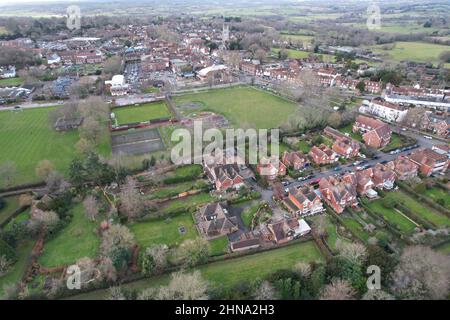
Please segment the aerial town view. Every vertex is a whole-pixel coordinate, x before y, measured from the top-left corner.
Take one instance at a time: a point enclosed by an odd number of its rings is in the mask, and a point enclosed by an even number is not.
[[[0,0],[0,300],[180,300],[179,315],[219,313],[220,309],[190,309],[182,300],[251,300],[261,313],[271,314],[271,300],[446,300],[450,299],[450,8],[449,0],[332,0],[162,0],[116,1],[92,0]],[[244,304],[232,310],[234,315],[249,313]]]

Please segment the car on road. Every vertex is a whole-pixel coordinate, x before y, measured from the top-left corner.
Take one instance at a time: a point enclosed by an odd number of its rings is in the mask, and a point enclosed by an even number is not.
[[[318,184],[319,183],[321,179],[319,178],[317,178],[309,182],[310,185]]]
[[[340,167],[336,167],[332,170],[335,171],[337,171],[335,172],[342,170]]]
[[[352,165],[354,166],[358,166],[361,162],[359,161],[355,161],[355,163],[354,161]]]
[[[425,135],[423,136],[425,139],[432,140],[433,138],[433,137]]]

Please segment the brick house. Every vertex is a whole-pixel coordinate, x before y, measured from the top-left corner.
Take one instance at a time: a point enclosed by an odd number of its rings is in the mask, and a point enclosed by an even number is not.
[[[400,156],[394,160],[386,164],[387,167],[395,172],[397,176],[397,179],[401,180],[405,180],[416,177],[417,175],[418,170],[418,166],[412,161],[404,156]]]
[[[381,148],[385,146],[389,143],[391,138],[392,132],[388,124],[376,119],[360,115],[357,117],[355,122],[353,126],[353,132],[360,132],[366,145],[375,148]]]
[[[375,185],[375,184],[372,180],[373,172],[372,168],[368,168],[368,169],[360,171],[357,171],[355,175],[357,184],[356,189],[358,194],[361,195],[366,195],[371,189],[372,191]]]
[[[382,164],[378,163],[379,164],[376,164],[372,171],[372,181],[374,182],[374,186],[377,188],[382,189],[392,189],[394,185],[394,183],[397,177],[394,171]]]
[[[208,238],[214,238],[222,236],[229,234],[238,230],[238,226],[237,221],[235,216],[229,216],[228,211],[219,203],[213,203],[200,208],[197,212],[195,216],[198,228],[201,234]]]
[[[267,228],[271,235],[269,238],[278,244],[283,244],[305,235],[309,233],[311,229],[307,223],[303,219],[299,220],[293,218],[288,219],[284,219],[275,223],[269,224],[268,223]]]
[[[285,151],[282,156],[281,160],[285,166],[291,168],[295,170],[298,170],[303,169],[310,166],[310,162],[306,155],[298,151],[294,152],[289,152]]]
[[[281,176],[285,176],[287,171],[286,167],[278,158],[278,157],[273,156],[268,158],[266,157],[261,158],[260,162],[257,166],[257,171],[261,176],[265,176],[267,179],[272,180],[276,179],[276,178]]]
[[[215,184],[216,190],[221,191],[226,191],[232,189],[239,189],[245,185],[243,177],[239,173],[239,167],[235,164],[214,164],[216,163],[209,164],[205,163],[203,167],[205,173],[208,177],[211,182]]]
[[[324,210],[322,202],[319,196],[311,186],[307,186],[302,188],[291,188],[289,191],[288,198],[284,201],[285,206],[289,209],[289,211],[297,216],[306,216],[315,214]]]
[[[331,176],[321,179],[319,183],[319,189],[323,196],[324,201],[335,211],[338,213],[342,213],[346,207],[352,207],[357,206],[358,202],[357,203],[356,178],[354,174],[347,174],[343,177],[337,176]]]
[[[339,131],[327,126],[324,130],[324,134],[334,139],[335,140],[331,149],[339,155],[346,158],[350,158],[358,156],[360,148],[360,146],[358,142],[348,137]]]
[[[310,156],[314,163],[321,165],[325,164],[329,164],[337,161],[338,160],[338,156],[334,151],[324,144],[320,144],[317,148],[317,146],[313,146],[308,154]]]
[[[445,173],[448,168],[449,160],[447,156],[443,154],[440,154],[428,148],[428,149],[419,150],[412,153],[409,157],[410,160],[416,164],[419,168],[420,173],[425,176],[429,176],[435,173]]]

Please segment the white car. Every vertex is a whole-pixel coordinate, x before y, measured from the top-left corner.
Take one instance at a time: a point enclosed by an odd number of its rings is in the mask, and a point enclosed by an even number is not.
[[[425,136],[422,136],[426,139],[430,140],[434,139],[430,136],[423,135]]]

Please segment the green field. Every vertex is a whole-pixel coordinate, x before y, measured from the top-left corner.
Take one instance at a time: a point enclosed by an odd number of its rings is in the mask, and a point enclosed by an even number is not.
[[[172,117],[164,101],[156,102],[148,103],[136,106],[130,106],[117,108],[113,109],[119,125],[143,122],[156,119]]]
[[[314,36],[307,35],[289,34],[282,34],[281,37],[282,39],[293,42],[298,41],[302,41],[303,43],[308,45],[311,44],[311,43],[314,38]]]
[[[72,220],[55,238],[45,243],[43,254],[39,257],[39,263],[45,267],[53,267],[75,263],[79,258],[86,257],[95,257],[100,245],[100,239],[96,233],[97,224],[91,221],[86,217],[82,203],[74,206]]]
[[[402,233],[409,234],[413,233],[416,225],[405,217],[393,209],[387,208],[383,206],[382,200],[375,200],[368,203],[369,210],[370,209],[377,214],[382,215],[385,220],[392,224],[397,225],[399,229]]]
[[[313,241],[290,245],[285,247],[233,259],[220,261],[198,267],[205,279],[212,282],[212,285],[218,285],[231,286],[236,284],[241,281],[249,281],[264,277],[278,270],[292,268],[299,261],[309,262],[318,261],[323,261],[323,257],[316,245]],[[169,280],[169,275],[165,275],[141,280],[122,285],[122,288],[130,290],[142,290],[150,287],[154,287],[167,284]],[[79,295],[71,299],[104,299],[108,294],[110,290],[98,290],[93,292]]]
[[[175,104],[179,106],[190,103],[196,103],[200,105],[199,110],[210,111],[224,115],[235,127],[244,128],[273,128],[277,127],[286,121],[295,111],[296,105],[292,102],[259,90],[249,87],[233,87],[235,88],[215,89],[205,92],[188,94],[181,96],[174,97]]]
[[[331,63],[335,61],[335,57],[334,55],[326,54],[318,54],[307,51],[291,49],[284,49],[286,50],[288,54],[288,58],[295,59],[300,59],[307,58],[309,55],[322,56],[324,62],[328,62]],[[272,48],[271,50],[274,54],[278,55],[278,54],[280,50],[279,48]]]
[[[0,79],[0,87],[5,87],[18,86],[22,85],[23,81],[23,79],[19,77],[15,77],[17,78],[12,78]]]
[[[4,286],[20,282],[27,266],[28,258],[33,246],[33,242],[27,240],[27,242],[20,244],[16,250],[17,258],[17,262],[13,266],[11,270],[6,274],[0,277],[0,299],[3,295],[3,290]]]
[[[399,62],[399,61],[408,60],[422,62],[430,62],[434,64],[438,64],[440,62],[439,57],[442,52],[450,50],[449,46],[434,44],[419,42],[396,42],[395,47],[391,50],[383,50],[382,46],[378,45],[371,47],[375,53],[382,54],[388,60]]]
[[[408,208],[414,212],[415,214],[439,227],[450,227],[450,218],[449,218],[443,214],[440,214],[428,207],[424,205],[412,198],[402,191],[397,192],[391,192],[386,195],[386,198],[390,198],[396,201],[401,203]]]
[[[79,136],[77,131],[63,132],[56,132],[51,126],[48,119],[48,113],[56,108],[53,107],[49,108],[29,109],[21,111],[0,111],[0,151],[0,164],[11,160],[16,165],[16,175],[13,185],[34,182],[38,180],[35,174],[35,170],[36,166],[40,160],[46,159],[51,161],[57,170],[61,172],[65,172],[76,153],[74,146],[77,143]]]
[[[362,135],[358,132],[353,133],[352,128],[353,124],[350,124],[344,127],[340,128],[339,127],[339,131],[343,133],[348,133],[351,138],[357,141],[361,141],[360,142],[364,139],[362,139]]]
[[[9,197],[4,199],[6,203],[4,208],[0,210],[0,225],[2,224],[19,208],[18,197]]]
[[[209,203],[214,201],[214,198],[208,193],[202,192],[204,193],[199,193],[194,195],[179,199],[171,201],[166,205],[162,208],[162,212],[167,214],[172,212],[182,210],[183,208],[187,208],[193,206],[200,206],[204,204]]]
[[[356,235],[356,237],[366,243],[370,236],[363,228],[361,224],[352,217],[342,215],[341,218],[345,228],[352,232],[352,233]]]
[[[187,213],[165,220],[167,219],[150,220],[136,223],[130,226],[130,230],[134,233],[137,241],[142,248],[148,247],[154,244],[165,244],[168,246],[176,246],[186,239],[192,239],[198,237],[198,233],[194,224],[193,217]],[[185,234],[180,234],[178,227],[184,226],[186,230]]]

